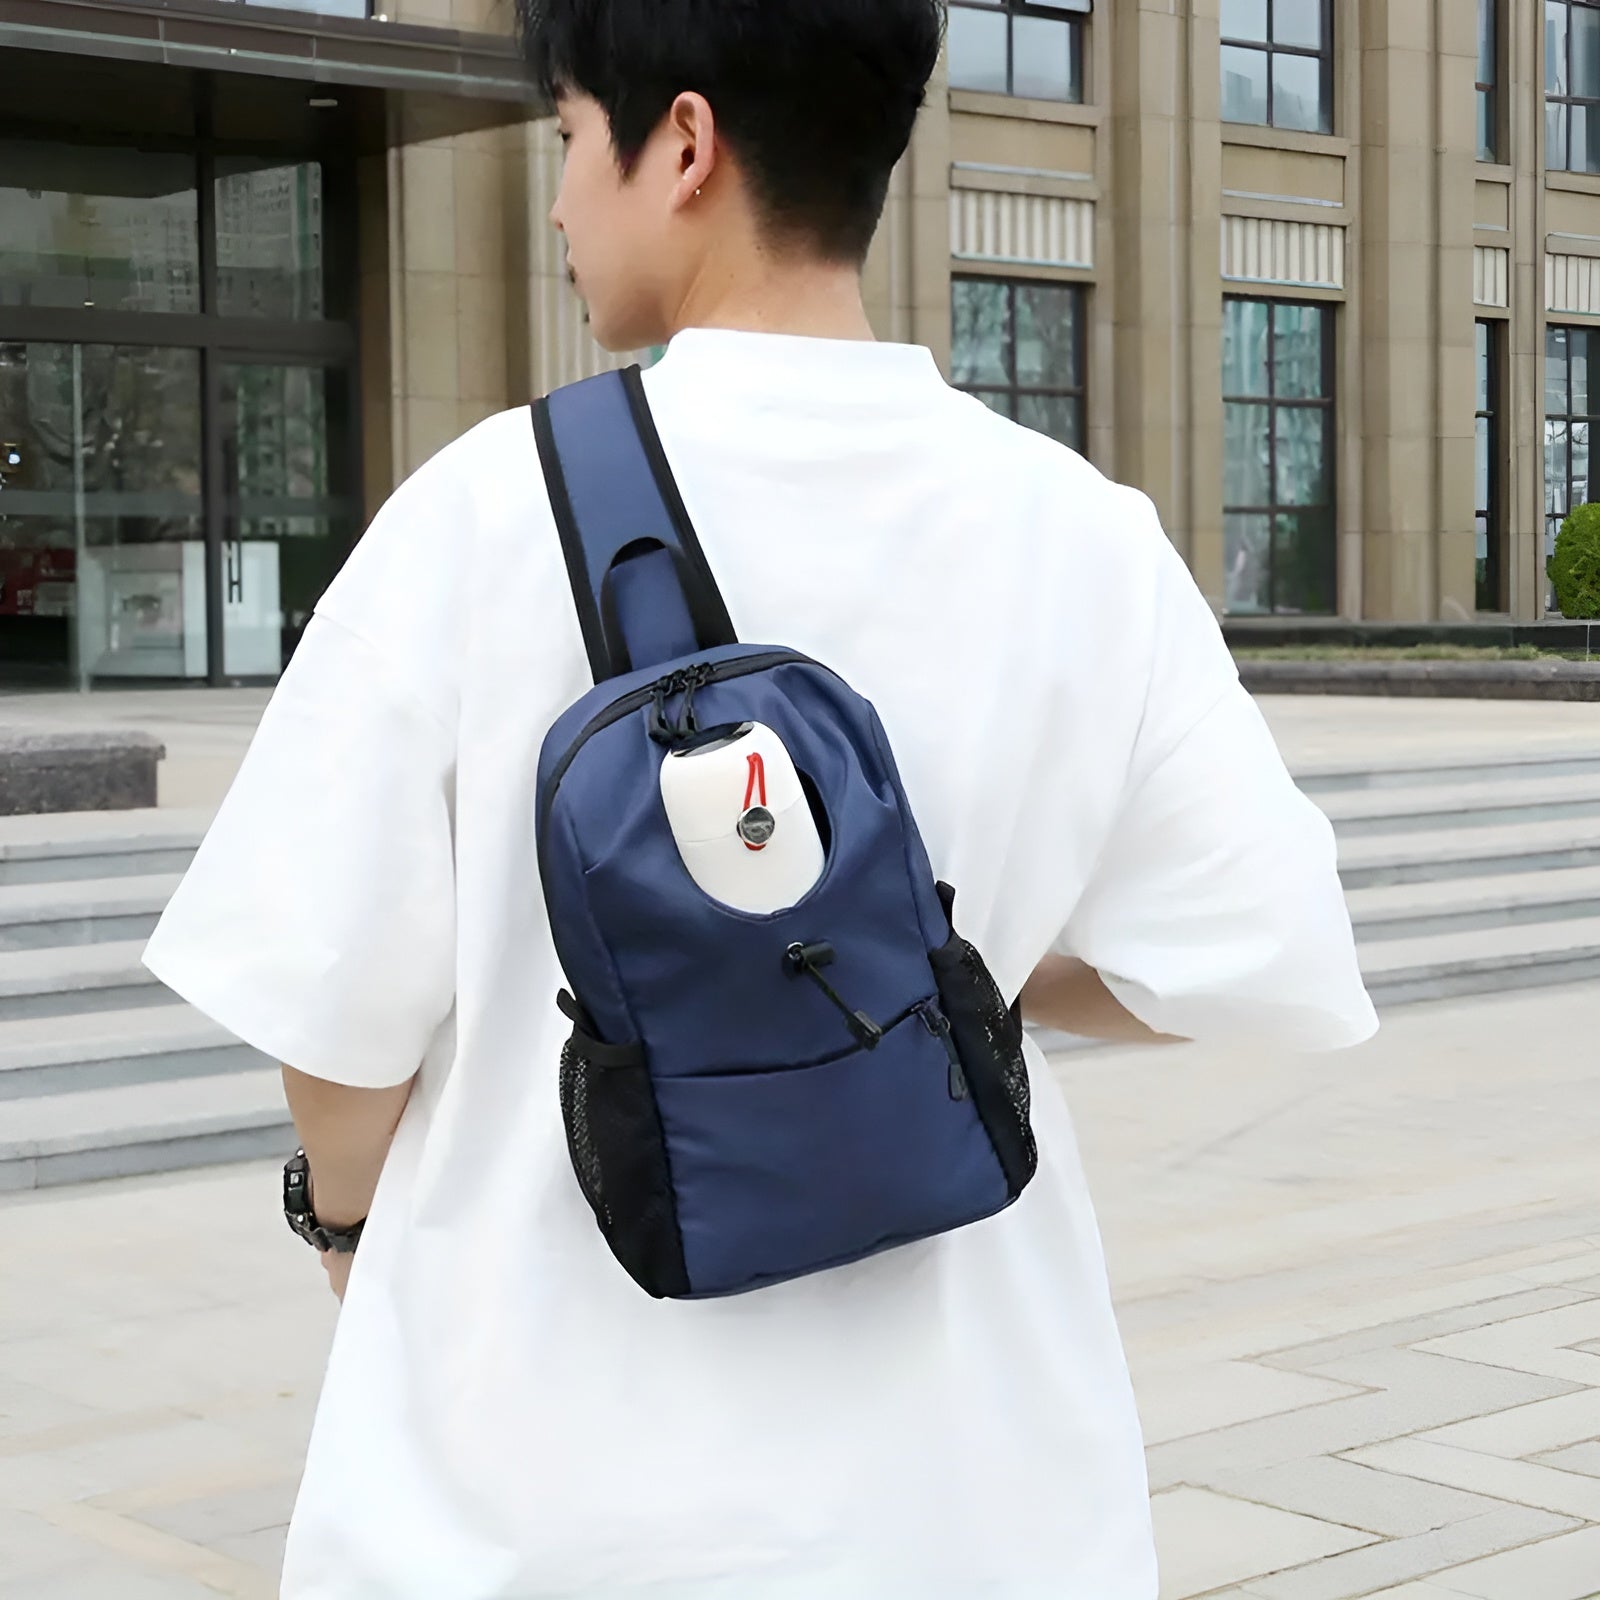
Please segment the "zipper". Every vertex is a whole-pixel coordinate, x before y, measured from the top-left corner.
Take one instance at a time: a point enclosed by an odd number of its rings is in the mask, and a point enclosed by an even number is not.
[[[541,872],[543,876],[542,844],[558,786],[580,749],[591,737],[656,701],[659,694],[663,707],[667,696],[688,690],[691,676],[696,687],[754,673],[784,664],[819,665],[806,656],[795,651],[774,651],[711,664],[700,663],[667,675],[614,701],[585,725],[555,767],[538,810],[537,824],[541,847]],[[692,699],[688,710],[692,717]]]
[[[949,1067],[948,1087],[951,1100],[965,1100],[970,1092],[949,1020],[933,1002],[927,1002],[915,1008],[928,1031],[942,1042],[948,1059]]]

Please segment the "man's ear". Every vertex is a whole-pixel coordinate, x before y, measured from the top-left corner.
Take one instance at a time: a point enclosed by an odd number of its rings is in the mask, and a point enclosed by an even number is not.
[[[701,196],[717,165],[717,145],[715,117],[709,102],[699,93],[684,92],[675,99],[667,117],[667,127],[676,147],[679,175],[673,198],[674,206],[684,206]]]

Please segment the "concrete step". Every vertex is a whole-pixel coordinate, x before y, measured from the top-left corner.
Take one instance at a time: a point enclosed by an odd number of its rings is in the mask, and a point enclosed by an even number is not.
[[[1353,889],[1346,896],[1358,938],[1363,943],[1396,938],[1416,938],[1496,927],[1563,922],[1600,916],[1600,867],[1582,867]]]
[[[1540,780],[1600,775],[1600,738],[1596,739],[1595,754],[1477,762],[1401,763],[1363,768],[1300,766],[1295,769],[1295,780],[1306,793],[1319,795],[1353,791],[1457,786],[1500,781]]]
[[[1365,947],[1360,952],[1361,967],[1374,1003],[1380,1007],[1463,995],[1587,981],[1600,977],[1600,918],[1585,918],[1554,924],[1480,929],[1425,938],[1386,941]]]
[[[1433,833],[1339,839],[1339,873],[1347,890],[1398,884],[1417,884],[1453,878],[1483,877],[1600,865],[1600,818],[1576,818],[1534,823],[1443,829]]]
[[[148,939],[181,880],[179,874],[23,884],[0,888],[0,953]]]
[[[224,1075],[48,1095],[8,1101],[0,1113],[0,1190],[19,1190],[273,1156],[286,1158],[293,1150],[294,1136],[277,1071],[256,1070]]]
[[[38,1017],[0,1023],[0,1102],[44,1095],[238,1071],[277,1065],[188,1006],[176,1004],[73,1016]]]
[[[0,887],[118,877],[181,874],[188,866],[213,816],[207,811],[149,810],[0,818]]]
[[[142,966],[143,940],[0,953],[0,1022],[175,1004],[178,1000]]]
[[[1463,827],[1495,826],[1600,816],[1600,775],[1580,775],[1542,779],[1519,778],[1445,786],[1427,786],[1410,789],[1358,789],[1316,796],[1319,805],[1332,820],[1339,835],[1346,838],[1435,831]]]

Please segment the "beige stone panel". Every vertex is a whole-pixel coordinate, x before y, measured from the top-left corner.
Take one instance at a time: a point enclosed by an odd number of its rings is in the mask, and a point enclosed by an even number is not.
[[[462,400],[483,401],[498,405],[507,401],[507,354],[506,295],[503,281],[497,278],[463,277],[457,280],[458,355],[459,367],[457,393]]]
[[[950,144],[952,161],[1027,168],[1083,175],[1093,174],[1095,167],[1095,132],[1094,128],[957,112],[950,114]]]
[[[504,36],[512,34],[514,21],[514,10],[507,0],[453,0],[452,19],[455,28],[467,31],[484,32]]]
[[[1499,228],[1510,228],[1510,187],[1506,184],[1480,181],[1475,182],[1474,220],[1476,225]]]
[[[457,271],[455,219],[455,153],[448,142],[406,147],[398,155],[403,260],[396,264],[404,271],[446,273]]]
[[[455,401],[459,396],[459,341],[457,311],[457,281],[451,274],[408,272],[403,275],[400,331],[403,353],[401,388],[406,397]]]
[[[1552,189],[1546,196],[1546,227],[1552,233],[1562,233],[1593,237],[1600,236],[1600,196]]]
[[[1310,199],[1341,203],[1345,201],[1345,159],[1337,155],[1323,155],[1224,143],[1222,149],[1222,182],[1224,189],[1248,194]]]
[[[497,275],[504,271],[506,246],[506,210],[504,200],[504,163],[500,154],[462,148],[454,153],[455,185],[455,268],[464,274]]]
[[[399,473],[401,477],[409,476],[460,434],[460,403],[453,399],[448,400],[408,398],[400,403],[403,422],[403,433]]]
[[[374,14],[384,14],[392,21],[421,26],[446,26],[452,23],[452,0],[377,0],[373,7]]]

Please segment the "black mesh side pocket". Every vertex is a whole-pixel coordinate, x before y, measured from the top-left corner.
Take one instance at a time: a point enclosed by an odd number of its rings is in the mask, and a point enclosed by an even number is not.
[[[1002,995],[977,950],[953,931],[947,943],[929,956],[941,997],[974,1102],[1004,1173],[1011,1197],[1015,1198],[1032,1178],[1037,1167],[1037,1150],[1030,1122],[1030,1095],[1019,1012],[1006,1007]],[[942,883],[937,887],[948,918],[955,892]]]
[[[574,1019],[574,1029],[562,1052],[559,1080],[561,1106],[570,1154],[579,1185],[613,1254],[636,1282],[654,1297],[681,1296],[689,1290],[668,1167],[663,1131],[642,1045],[610,1045],[597,1040],[582,1010],[563,993],[561,1009]]]

